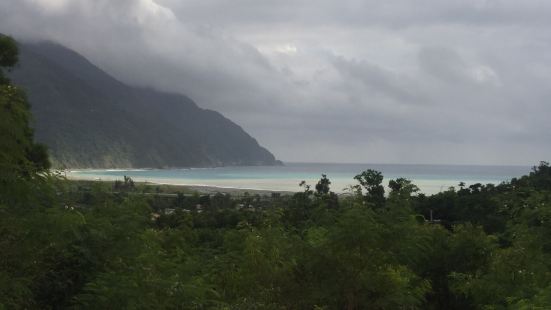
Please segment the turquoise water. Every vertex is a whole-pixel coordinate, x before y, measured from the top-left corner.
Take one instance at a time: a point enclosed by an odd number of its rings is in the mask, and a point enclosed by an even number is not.
[[[397,164],[333,164],[311,163],[287,163],[283,166],[225,167],[209,168],[121,170],[82,170],[69,172],[68,176],[72,178],[109,180],[122,179],[124,175],[132,177],[136,181],[144,181],[167,184],[212,186],[225,188],[255,189],[281,191],[300,191],[298,184],[304,179],[308,184],[314,185],[322,174],[326,174],[331,181],[331,189],[336,192],[343,192],[346,187],[355,183],[353,177],[362,171],[368,169],[374,169],[382,172],[385,177],[385,184],[391,179],[402,177],[410,179],[420,188],[423,193],[430,194],[444,190],[451,186],[456,186],[460,182],[464,182],[468,185],[476,183],[492,183],[496,184],[529,173],[531,167],[525,166],[488,166],[454,165],[419,165]]]

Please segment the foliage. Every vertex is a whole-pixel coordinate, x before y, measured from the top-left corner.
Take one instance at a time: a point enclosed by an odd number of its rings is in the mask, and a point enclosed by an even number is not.
[[[75,308],[190,309],[392,309],[545,308],[549,306],[549,283],[551,276],[549,233],[551,215],[549,190],[531,191],[528,196],[515,190],[492,189],[488,195],[506,210],[504,230],[490,235],[484,227],[459,218],[450,226],[420,220],[415,211],[440,203],[449,206],[445,200],[461,201],[458,192],[440,193],[439,200],[416,194],[412,183],[401,179],[385,199],[384,208],[376,208],[362,196],[343,197],[330,203],[324,191],[306,191],[290,196],[267,197],[215,195],[207,199],[200,196],[179,194],[170,200],[140,194],[138,187],[120,191],[130,180],[111,187],[97,183],[88,189],[75,182],[51,179],[47,182],[59,193],[43,206],[18,210],[6,205],[0,209],[1,243],[0,300],[4,308]],[[470,191],[460,194],[469,197],[484,197]]]
[[[364,197],[367,203],[372,205],[374,207],[379,208],[383,207],[385,200],[384,194],[385,190],[383,184],[382,186],[383,176],[381,172],[369,169],[359,174],[354,177],[365,190],[366,192]]]
[[[18,47],[14,39],[8,36],[3,36],[5,35],[0,34],[0,85],[4,85],[9,84],[9,79],[5,75],[4,70],[13,68],[18,61],[19,52]]]

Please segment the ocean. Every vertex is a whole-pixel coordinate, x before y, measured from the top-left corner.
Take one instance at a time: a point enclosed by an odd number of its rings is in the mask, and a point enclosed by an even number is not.
[[[67,173],[68,178],[96,180],[122,180],[125,175],[130,177],[135,181],[182,185],[210,186],[214,187],[279,191],[302,191],[298,184],[304,180],[313,187],[324,173],[331,180],[331,190],[338,193],[345,192],[350,185],[357,184],[353,177],[366,169],[374,169],[382,172],[385,178],[384,182],[386,186],[389,180],[401,177],[408,178],[419,187],[421,192],[427,194],[432,194],[445,190],[462,182],[468,185],[476,183],[486,184],[491,183],[496,184],[530,173],[531,166],[494,166],[472,165],[426,165],[404,164],[338,164],[316,163],[287,163],[283,166],[258,166],[203,168],[172,169],[90,170],[74,170]]]

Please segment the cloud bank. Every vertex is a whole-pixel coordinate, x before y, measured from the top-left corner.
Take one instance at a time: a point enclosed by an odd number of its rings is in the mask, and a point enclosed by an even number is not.
[[[127,83],[187,94],[203,107],[218,110],[241,125],[279,158],[289,161],[411,163],[532,164],[551,157],[550,131],[551,91],[548,85],[551,78],[551,3],[543,1],[437,0],[399,1],[216,0],[0,0],[0,31],[25,40],[53,40],[74,49],[111,74]]]

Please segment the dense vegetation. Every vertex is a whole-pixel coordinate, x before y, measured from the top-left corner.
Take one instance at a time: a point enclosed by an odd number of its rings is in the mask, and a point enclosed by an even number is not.
[[[50,173],[45,148],[34,143],[29,123],[29,112],[25,97],[0,70],[0,126],[0,309],[328,309],[550,309],[551,303],[551,167],[544,161],[528,175],[499,185],[462,185],[432,196],[420,195],[416,186],[406,179],[391,180],[386,194],[379,171],[366,170],[355,177],[358,183],[347,196],[331,193],[331,181],[324,176],[312,187],[303,183],[301,191],[293,195],[262,197],[254,195],[235,197],[220,194],[212,196],[170,194],[135,184],[128,178],[115,184],[70,182]],[[17,49],[12,39],[1,37],[0,42],[0,66],[8,68],[16,62]]]
[[[79,54],[57,44],[44,42],[21,44],[20,63],[10,74],[14,84],[23,88],[29,96],[35,121],[36,140],[49,146],[53,165],[57,167],[84,168],[157,167],[187,167],[233,165],[272,165],[278,163],[273,155],[240,127],[217,112],[200,108],[190,99],[184,96],[128,86],[118,81],[95,66]]]

